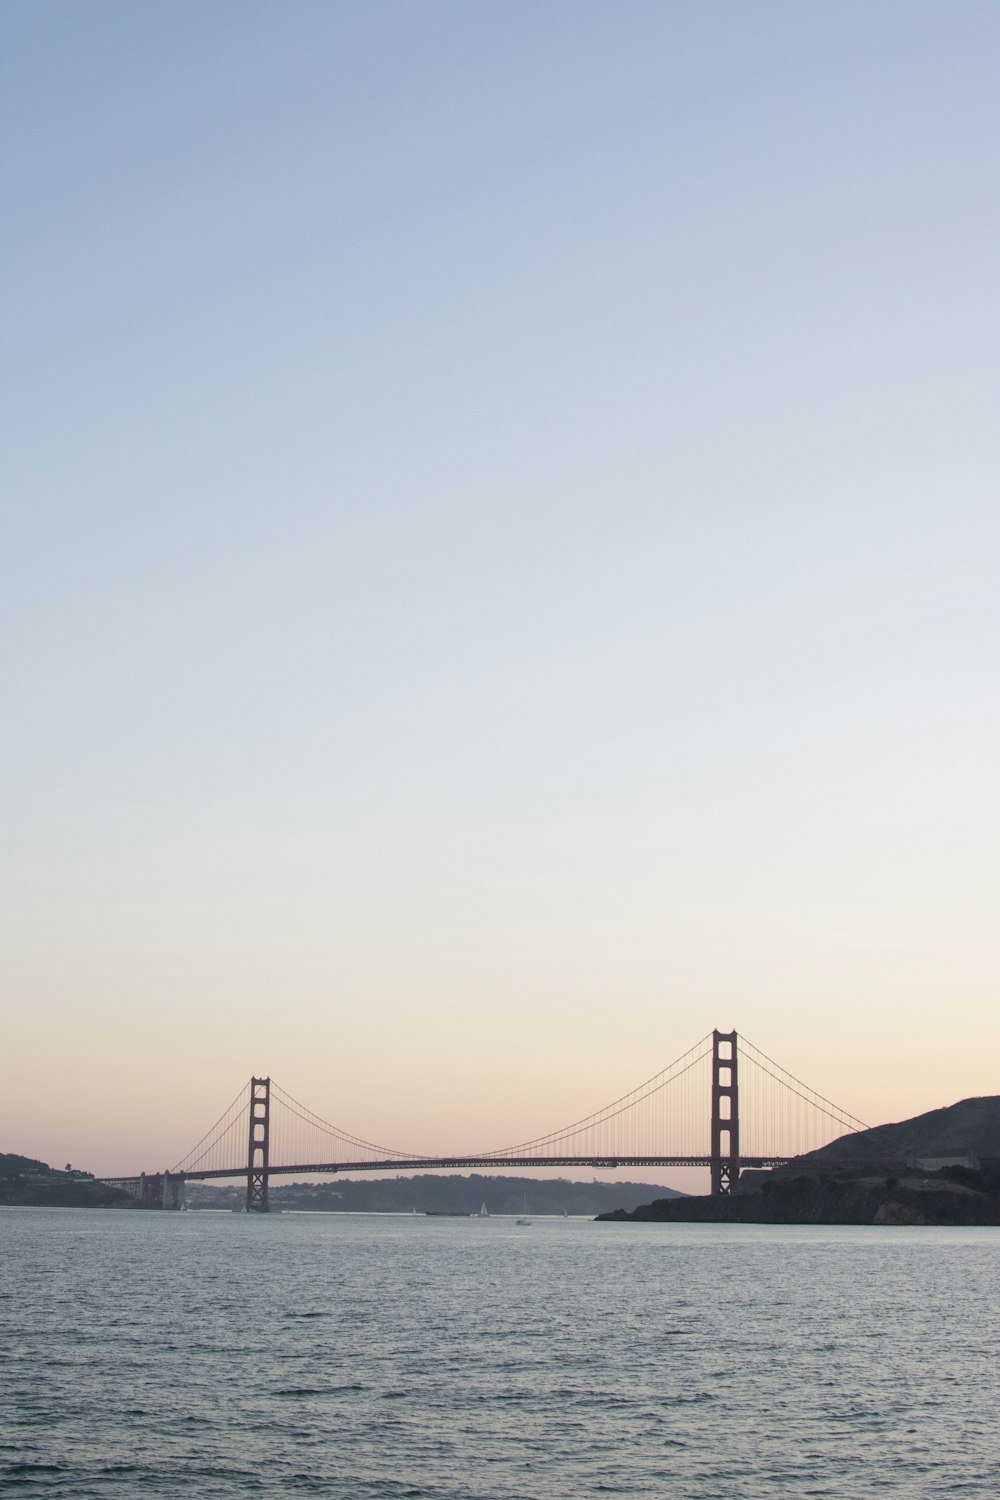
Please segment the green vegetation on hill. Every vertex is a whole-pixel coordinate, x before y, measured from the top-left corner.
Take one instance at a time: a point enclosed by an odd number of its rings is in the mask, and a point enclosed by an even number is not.
[[[87,1207],[129,1206],[131,1201],[125,1193],[97,1182],[91,1174],[69,1168],[59,1171],[40,1161],[12,1153],[0,1153],[0,1206]]]

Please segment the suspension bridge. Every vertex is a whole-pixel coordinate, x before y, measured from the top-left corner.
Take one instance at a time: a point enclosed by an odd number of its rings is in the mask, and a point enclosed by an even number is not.
[[[712,1194],[731,1194],[743,1169],[781,1167],[845,1134],[869,1127],[807,1086],[735,1032],[713,1031],[664,1069],[603,1108],[560,1129],[511,1146],[443,1155],[382,1146],[363,1140],[307,1109],[270,1078],[252,1078],[207,1134],[169,1171],[101,1179],[132,1194],[146,1208],[181,1208],[185,1182],[242,1177],[246,1182],[246,1211],[268,1212],[270,1179],[277,1175],[314,1176],[361,1171],[402,1173],[445,1169],[586,1167],[598,1169],[668,1167],[709,1167]]]

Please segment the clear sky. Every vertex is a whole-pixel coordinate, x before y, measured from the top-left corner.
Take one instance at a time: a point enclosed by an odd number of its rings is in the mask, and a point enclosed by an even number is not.
[[[269,1073],[318,1112],[375,1141],[447,1151],[541,1134],[616,1098],[714,1027],[735,1027],[820,1091],[872,1122],[998,1091],[998,474],[1000,8],[990,3],[442,3],[6,2],[0,11],[3,254],[2,825],[3,1052],[0,1147],[107,1171],[164,1166],[183,1155],[252,1072]]]

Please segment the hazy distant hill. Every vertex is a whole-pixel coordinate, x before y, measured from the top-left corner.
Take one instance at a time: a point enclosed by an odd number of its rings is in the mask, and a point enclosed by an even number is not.
[[[413,1176],[386,1176],[357,1180],[340,1178],[320,1183],[283,1183],[281,1179],[271,1178],[270,1201],[274,1208],[335,1212],[478,1213],[484,1202],[490,1215],[528,1213],[545,1214],[593,1215],[614,1208],[634,1208],[654,1195],[660,1198],[684,1196],[671,1188],[631,1182],[578,1182],[476,1174],[439,1176],[420,1174]],[[237,1206],[246,1192],[242,1185],[220,1188],[193,1183],[186,1186],[186,1197],[191,1208]]]
[[[271,1179],[270,1198],[273,1208],[336,1212],[425,1212],[478,1214],[484,1202],[489,1214],[546,1214],[593,1215],[614,1208],[632,1209],[655,1195],[660,1199],[684,1196],[669,1187],[629,1182],[579,1182],[473,1174],[468,1176],[422,1174],[410,1177],[384,1176],[360,1180],[344,1179],[315,1183],[286,1183],[280,1178]],[[97,1182],[90,1173],[72,1169],[56,1170],[40,1160],[0,1152],[0,1206],[136,1207],[129,1195]],[[186,1199],[191,1208],[232,1208],[242,1206],[246,1186],[240,1182],[218,1186],[194,1182],[186,1184]]]
[[[799,1159],[802,1163],[823,1162],[835,1163],[864,1159],[877,1160],[972,1155],[984,1162],[1000,1158],[1000,1096],[986,1096],[967,1099],[906,1120],[843,1136],[823,1148]]]

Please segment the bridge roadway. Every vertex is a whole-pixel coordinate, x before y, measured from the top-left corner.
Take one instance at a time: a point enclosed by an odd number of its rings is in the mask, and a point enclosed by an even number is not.
[[[467,1168],[525,1168],[584,1167],[599,1169],[666,1167],[711,1167],[713,1160],[712,1156],[650,1155],[543,1157],[502,1157],[473,1155],[453,1157],[268,1165],[267,1175],[333,1175],[351,1172],[407,1172]],[[170,1178],[192,1181],[246,1177],[248,1168],[245,1163],[235,1167],[169,1172]],[[787,1156],[739,1157],[739,1169],[764,1169],[785,1166],[793,1159]],[[111,1185],[137,1184],[142,1177],[116,1176],[98,1179]]]

